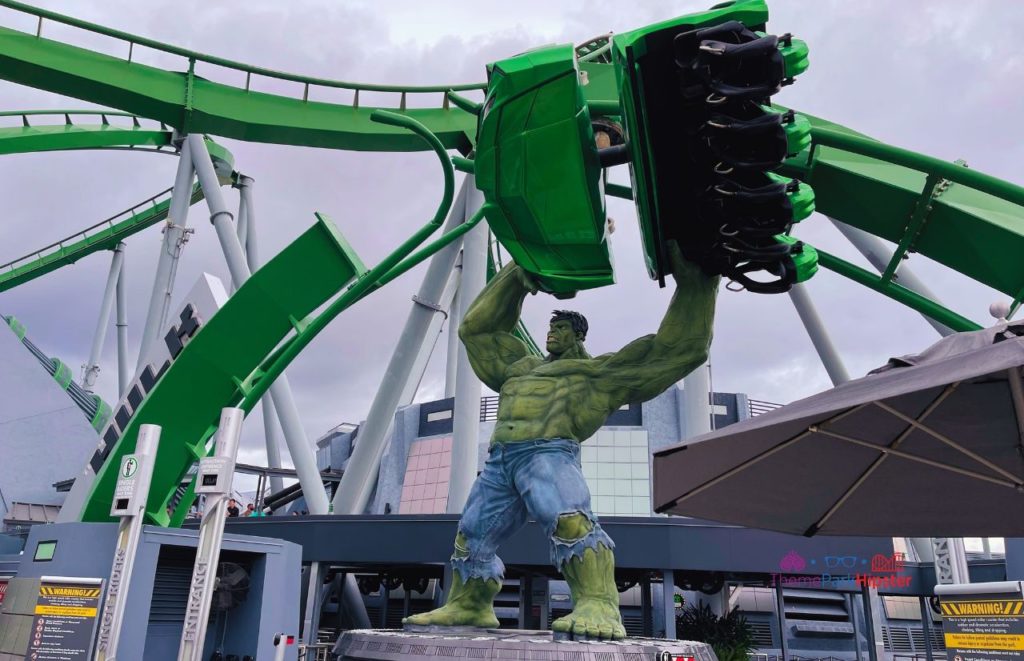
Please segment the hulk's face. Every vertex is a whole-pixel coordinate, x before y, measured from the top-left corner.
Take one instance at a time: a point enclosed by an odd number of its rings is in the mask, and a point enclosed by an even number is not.
[[[557,356],[563,354],[576,345],[578,341],[576,334],[573,330],[571,322],[564,319],[551,322],[547,337],[546,346],[547,351],[553,355]]]

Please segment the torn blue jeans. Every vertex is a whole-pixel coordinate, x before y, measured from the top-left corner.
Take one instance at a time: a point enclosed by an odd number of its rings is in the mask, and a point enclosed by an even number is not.
[[[591,510],[590,494],[580,466],[580,444],[573,440],[557,438],[518,442],[498,443],[491,446],[484,468],[472,486],[458,529],[465,539],[465,549],[457,548],[451,559],[452,567],[464,581],[474,578],[502,580],[505,567],[496,554],[497,548],[526,522],[528,516],[540,524],[551,543],[551,562],[559,571],[572,557],[582,557],[585,548],[596,549],[599,542],[609,549],[615,548],[612,540],[601,528]],[[591,523],[593,529],[582,538],[570,540],[561,539],[554,535],[561,515],[583,514]]]

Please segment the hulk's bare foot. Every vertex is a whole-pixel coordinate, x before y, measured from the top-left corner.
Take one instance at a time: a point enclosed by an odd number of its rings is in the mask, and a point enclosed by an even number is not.
[[[581,600],[571,613],[555,620],[552,624],[552,630],[557,633],[568,634],[574,638],[611,639],[619,640],[626,637],[626,632],[622,624],[618,607],[605,601],[593,600]]]
[[[493,599],[500,589],[500,582],[492,580],[485,581],[479,578],[472,578],[463,584],[458,572],[453,572],[453,584],[445,606],[426,613],[416,614],[403,619],[403,624],[409,627],[449,626],[456,627],[498,628],[499,624],[493,609]]]
[[[611,639],[618,640],[627,637],[621,620],[618,593],[614,580],[614,553],[602,544],[598,544],[596,549],[586,548],[582,557],[571,558],[561,570],[571,590],[574,604],[573,612],[552,622],[552,628],[555,633],[574,638]]]

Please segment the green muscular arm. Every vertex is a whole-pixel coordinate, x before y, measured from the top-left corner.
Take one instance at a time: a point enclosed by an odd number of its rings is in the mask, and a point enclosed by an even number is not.
[[[466,348],[470,363],[477,376],[490,388],[498,392],[505,380],[507,368],[530,353],[527,346],[512,333],[521,313],[522,304],[527,293],[536,293],[537,287],[530,277],[516,264],[509,262],[491,281],[471,305],[459,329],[459,336]]]
[[[672,242],[670,252],[676,288],[667,312],[656,334],[639,338],[605,360],[598,370],[597,389],[605,393],[614,409],[626,403],[650,400],[662,392],[706,361],[712,337],[712,329],[719,278],[705,276],[697,266],[685,260],[676,245]]]

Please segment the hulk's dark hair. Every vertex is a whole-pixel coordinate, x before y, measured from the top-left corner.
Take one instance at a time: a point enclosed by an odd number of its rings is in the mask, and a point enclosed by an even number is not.
[[[550,323],[562,320],[567,320],[571,323],[574,333],[582,334],[583,340],[585,340],[589,327],[587,320],[583,315],[575,311],[561,310],[556,310],[552,312]]]

